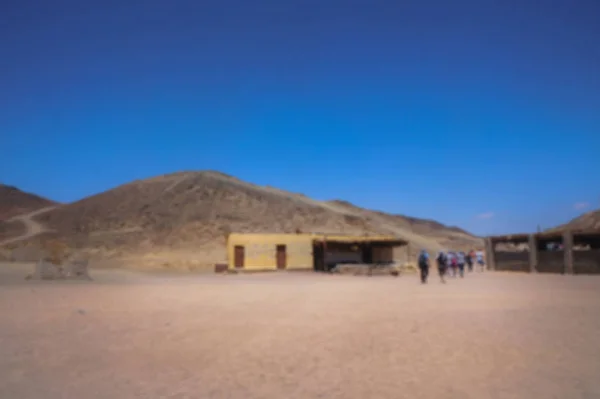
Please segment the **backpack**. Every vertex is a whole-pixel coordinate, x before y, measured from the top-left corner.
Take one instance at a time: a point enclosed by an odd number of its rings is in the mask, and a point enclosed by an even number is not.
[[[419,266],[424,267],[426,267],[428,264],[428,259],[426,254],[425,253],[421,253],[418,260]]]

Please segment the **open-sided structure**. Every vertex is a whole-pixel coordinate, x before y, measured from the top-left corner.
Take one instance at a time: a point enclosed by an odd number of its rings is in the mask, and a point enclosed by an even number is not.
[[[581,231],[549,232],[533,234],[517,234],[501,236],[494,236],[486,238],[486,256],[489,268],[495,270],[549,273],[578,274],[600,274],[600,230],[593,231]]]
[[[249,233],[231,233],[228,237],[227,247],[228,257],[228,267],[232,269],[253,270],[301,269],[323,271],[329,270],[334,266],[341,263],[374,264],[390,263],[394,261],[394,247],[407,245],[406,241],[393,236],[361,236],[318,234],[271,234]]]

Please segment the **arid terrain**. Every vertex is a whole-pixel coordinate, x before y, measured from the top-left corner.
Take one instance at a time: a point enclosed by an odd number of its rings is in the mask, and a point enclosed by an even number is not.
[[[28,244],[39,246],[52,237],[66,243],[72,250],[96,259],[122,259],[124,264],[135,264],[147,269],[160,264],[179,269],[192,269],[211,266],[225,260],[225,242],[228,232],[311,232],[353,234],[389,234],[403,238],[410,242],[413,256],[420,247],[435,251],[445,248],[468,249],[482,246],[482,240],[457,227],[446,226],[434,221],[384,213],[361,208],[341,200],[319,201],[300,194],[288,192],[271,187],[257,185],[214,171],[180,172],[132,182],[72,203],[37,210],[18,216],[30,227],[25,230],[18,220],[10,219],[0,223],[0,245],[6,252]],[[30,234],[33,226],[36,234]]]
[[[596,230],[600,229],[600,210],[594,210],[586,213],[562,225],[561,225],[549,230],[552,231],[559,231],[568,229],[573,230]]]
[[[370,278],[303,273],[276,273],[253,275],[149,275],[117,270],[93,271],[94,282],[25,282],[22,277],[29,265],[0,264],[0,398],[112,398],[153,397],[176,398],[379,398],[500,398],[600,398],[600,344],[600,278],[588,276],[535,275],[500,273],[471,273],[463,280],[451,280],[443,286],[434,277],[427,286],[420,285],[415,275]]]
[[[34,211],[43,208],[55,205],[57,204],[50,200],[31,193],[24,192],[15,187],[6,185],[0,183],[0,221],[9,219],[14,216]]]

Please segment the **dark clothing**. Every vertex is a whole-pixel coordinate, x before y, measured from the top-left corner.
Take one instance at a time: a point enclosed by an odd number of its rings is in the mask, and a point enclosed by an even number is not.
[[[421,283],[424,284],[428,281],[427,280],[429,272],[429,266],[427,265],[421,265],[419,266],[420,272]]]
[[[471,256],[467,256],[467,258],[466,259],[469,272],[472,272],[473,270],[473,260]]]
[[[420,275],[422,284],[426,284],[428,276],[429,272],[429,258],[428,254],[424,251],[422,251],[419,256],[418,263],[420,271]]]
[[[444,277],[446,273],[446,266],[444,265],[438,265],[438,270],[439,276],[442,282],[445,283],[445,281]]]
[[[447,265],[447,258],[444,253],[440,253],[436,259],[437,263],[438,271],[440,278],[443,283],[445,283],[445,281],[444,277],[446,273]]]
[[[464,277],[464,273],[465,265],[464,263],[459,263],[458,265],[459,273],[461,278]]]
[[[445,267],[447,263],[447,259],[445,255],[442,253],[440,253],[436,259],[438,266],[442,265]]]

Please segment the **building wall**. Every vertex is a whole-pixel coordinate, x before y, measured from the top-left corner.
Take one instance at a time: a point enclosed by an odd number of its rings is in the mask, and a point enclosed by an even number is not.
[[[495,263],[495,270],[500,271],[515,271],[530,272],[529,257],[529,251],[510,252],[508,251],[495,251],[494,257]]]
[[[536,270],[541,273],[556,273],[560,274],[564,273],[565,269],[565,256],[564,251],[560,250],[559,251],[553,250],[550,251],[546,250],[538,251],[538,260]]]
[[[393,247],[392,252],[392,257],[393,261],[400,264],[404,264],[408,262],[409,260],[409,251],[407,246],[405,245],[406,246],[401,246]]]
[[[394,248],[392,247],[374,247],[373,250],[373,261],[374,263],[383,262],[391,262],[395,260],[394,257]]]
[[[243,246],[245,254],[244,270],[277,270],[276,249],[276,245],[286,245],[286,269],[313,269],[313,249],[312,245],[313,239],[312,235],[302,234],[239,234],[233,233],[229,235],[227,246],[228,264],[231,269],[235,268],[234,249],[235,246]]]
[[[328,249],[325,254],[325,260],[326,264],[335,263],[361,263],[362,259],[362,251],[360,250],[355,251],[336,249]]]
[[[600,231],[593,231],[589,232],[566,232],[556,237],[550,237],[546,235],[529,235],[529,246],[536,249],[534,259],[536,271],[541,273],[574,274],[600,274]],[[527,271],[529,252],[512,252],[497,250],[490,261],[496,259],[496,270]],[[546,249],[549,242],[562,244],[560,250]],[[486,246],[493,242],[493,238],[486,238]],[[583,246],[590,249],[581,248]]]
[[[573,250],[573,270],[575,274],[600,274],[600,250],[596,249],[589,250]]]
[[[573,272],[576,274],[600,274],[600,250],[575,250],[573,253]],[[540,273],[549,273],[562,274],[566,272],[565,267],[565,255],[563,250],[553,251],[542,250],[537,252],[537,264],[536,271]],[[509,252],[497,251],[495,255],[496,257],[496,270],[513,271],[529,271],[529,267],[528,252]]]
[[[286,245],[286,269],[313,269],[314,265],[313,250],[313,240],[321,238],[312,234],[255,234],[233,233],[228,236],[227,249],[227,262],[230,269],[235,269],[235,246],[244,246],[244,270],[277,270],[277,255],[276,246],[281,245]],[[329,248],[326,253],[326,263],[338,263],[348,261],[353,261],[359,263],[363,260],[361,250],[355,251]],[[374,246],[373,251],[373,262],[389,262],[394,261],[395,248],[391,246]],[[339,239],[339,237],[332,237],[332,239]]]
[[[328,250],[326,254],[326,263],[362,263],[363,257],[363,251],[359,249],[358,251],[342,250]],[[390,246],[374,246],[372,249],[372,257],[373,263],[388,262],[394,261],[394,248]]]

